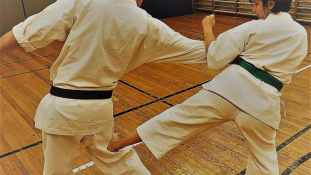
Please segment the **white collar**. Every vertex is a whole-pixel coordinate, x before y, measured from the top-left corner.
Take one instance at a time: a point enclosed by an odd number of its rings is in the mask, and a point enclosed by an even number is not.
[[[278,19],[285,20],[292,20],[292,18],[290,14],[286,12],[280,12],[276,14],[272,13],[267,16],[266,19],[270,20],[270,19],[274,20],[272,19],[276,19],[280,20]]]

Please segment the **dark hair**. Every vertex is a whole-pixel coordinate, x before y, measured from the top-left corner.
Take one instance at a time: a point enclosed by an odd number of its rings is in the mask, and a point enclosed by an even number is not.
[[[291,4],[292,0],[261,0],[263,4],[263,7],[266,8],[268,7],[268,2],[270,1],[274,1],[275,5],[274,6],[271,10],[272,11],[270,12],[275,14],[281,12],[288,12],[290,10],[291,6]],[[253,2],[253,0],[248,0],[251,2]]]

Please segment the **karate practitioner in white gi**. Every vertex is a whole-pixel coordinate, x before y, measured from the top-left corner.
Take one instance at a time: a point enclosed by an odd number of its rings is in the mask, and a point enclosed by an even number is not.
[[[229,66],[209,82],[203,85],[203,89],[182,103],[171,108],[156,116],[143,124],[123,139],[116,133],[107,150],[114,151],[137,142],[143,141],[150,150],[157,158],[161,158],[166,153],[194,135],[198,133],[228,121],[234,121],[239,128],[249,149],[249,156],[246,174],[251,175],[279,175],[279,169],[277,157],[275,137],[281,120],[280,107],[282,85],[290,83],[293,75],[307,54],[308,46],[306,30],[299,24],[293,20],[288,12],[290,8],[291,0],[254,0],[253,10],[260,19],[251,21],[238,26],[221,34],[213,41],[213,32],[214,20],[213,16],[206,17],[203,21],[206,47],[208,48],[207,63],[209,69],[219,69],[232,62]]]
[[[84,146],[97,167],[105,174],[110,175],[128,174],[137,175],[145,175],[150,174],[140,160],[136,152],[131,148],[115,153],[108,151],[107,147],[114,134],[113,121],[113,105],[111,97],[113,89],[117,86],[117,82],[123,74],[147,62],[204,63],[206,63],[206,55],[204,41],[190,40],[176,32],[160,21],[152,17],[139,7],[143,0],[58,0],[39,13],[34,15],[17,25],[0,39],[0,53],[7,53],[16,48],[22,47],[28,52],[45,46],[55,40],[66,41],[58,57],[50,69],[50,78],[53,82],[53,86],[50,92],[42,100],[37,109],[35,117],[35,127],[42,130],[43,149],[45,160],[43,174],[48,175],[56,174],[61,175],[73,174],[72,170],[74,162],[80,154],[80,147]]]

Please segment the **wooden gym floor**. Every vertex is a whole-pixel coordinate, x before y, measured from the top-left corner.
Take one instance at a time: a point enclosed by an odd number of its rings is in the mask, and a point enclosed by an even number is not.
[[[41,131],[34,127],[33,117],[40,99],[48,92],[51,85],[49,78],[49,69],[62,47],[62,42],[54,42],[43,49],[39,49],[34,52],[26,54],[20,50],[16,50],[7,55],[1,54],[0,65],[1,65],[0,82],[1,94],[0,98],[1,108],[0,175],[7,175],[42,174],[44,160],[42,150]],[[142,123],[169,108],[183,101],[202,89],[201,85],[210,80],[221,71],[208,70],[205,64],[194,64],[190,65],[150,63],[141,66],[123,76],[113,94],[115,122],[115,130],[125,136]],[[245,142],[236,125],[232,122],[228,122],[193,137],[168,153],[164,158],[157,160],[155,158],[144,144],[137,145],[135,149],[143,162],[153,175],[187,175],[242,174],[246,167],[248,152]],[[283,117],[276,139],[280,171],[284,175],[311,175],[310,116],[310,63],[311,59],[310,50],[311,26],[304,26],[308,32],[309,48],[309,53],[300,66],[290,85],[286,85],[282,91],[288,118]],[[165,19],[163,21],[175,30],[190,38],[203,40],[203,32],[200,21],[208,14],[200,13],[195,14]],[[84,149],[73,168],[76,173],[90,175],[102,173],[95,167]],[[214,29],[215,36],[225,31],[249,20],[245,18],[238,18],[216,15],[216,25]]]

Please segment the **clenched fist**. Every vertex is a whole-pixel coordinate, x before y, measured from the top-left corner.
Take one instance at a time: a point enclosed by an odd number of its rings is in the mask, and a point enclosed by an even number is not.
[[[213,28],[215,24],[214,15],[212,15],[214,14],[207,16],[202,20],[202,24],[203,28]]]

